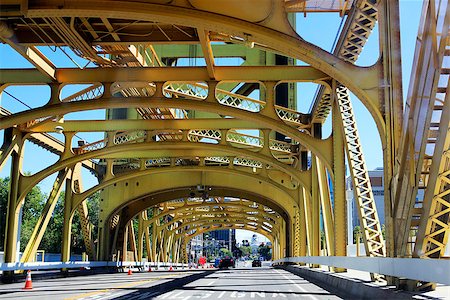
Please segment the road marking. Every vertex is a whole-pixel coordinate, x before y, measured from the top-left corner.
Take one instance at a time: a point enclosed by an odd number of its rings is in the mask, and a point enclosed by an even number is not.
[[[307,293],[309,293],[310,292],[306,290],[300,286],[291,279],[284,274],[278,270],[274,270],[281,275],[286,279],[293,284],[301,291]],[[317,299],[317,298],[312,295],[304,295],[311,298],[312,299],[318,300]]]
[[[216,279],[214,279],[209,283],[206,285],[210,286],[216,282]]]
[[[223,297],[223,295],[227,292],[225,291],[221,292],[221,293],[217,298],[219,299]]]
[[[180,275],[180,273],[176,274],[174,274],[163,276],[156,277],[149,279],[136,281],[116,287],[108,288],[99,290],[92,292],[81,294],[73,297],[65,298],[65,300],[75,300],[85,298],[89,298],[94,299],[98,297],[92,298],[92,296],[94,296],[125,288],[128,288],[134,286],[151,282],[158,280],[165,279],[172,277],[174,277]]]

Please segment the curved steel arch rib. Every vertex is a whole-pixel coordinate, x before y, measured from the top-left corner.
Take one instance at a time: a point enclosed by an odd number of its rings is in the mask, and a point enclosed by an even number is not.
[[[115,156],[122,157],[131,154],[146,157],[151,157],[151,152],[157,157],[167,154],[171,157],[173,152],[175,156],[182,156],[186,154],[185,150],[197,151],[193,155],[202,156],[234,156],[232,155],[247,157],[257,160],[269,165],[275,166],[285,172],[290,176],[306,187],[309,186],[308,176],[302,176],[302,173],[278,161],[274,158],[271,159],[262,154],[229,146],[221,145],[197,143],[185,142],[151,142],[149,143],[138,143],[119,145],[108,147],[104,149],[89,152],[59,160],[57,163],[39,172],[32,176],[23,176],[20,185],[21,199],[38,183],[45,178],[62,169],[88,159],[97,158],[110,158]],[[160,169],[152,169],[153,172],[160,172]]]
[[[176,168],[170,169],[159,169],[148,172],[144,171],[140,176],[115,181],[115,185],[111,182],[98,188],[103,190],[105,199],[109,201],[109,210],[103,212],[104,222],[126,206],[127,208],[127,222],[146,208],[165,202],[171,199],[179,199],[187,197],[197,185],[212,187],[208,194],[212,197],[217,196],[227,196],[237,198],[244,198],[261,204],[271,208],[285,218],[294,214],[293,209],[296,204],[294,198],[296,193],[291,193],[271,182],[254,176],[245,172],[230,169],[194,167],[187,167],[180,169]],[[74,195],[74,204],[81,203],[87,194]],[[124,195],[123,189],[126,185],[134,187]]]
[[[211,200],[195,199],[185,199],[181,202],[177,201],[176,202],[168,201],[162,204],[162,211],[159,212],[150,219],[144,222],[144,226],[148,225],[154,222],[158,222],[162,218],[167,216],[171,218],[171,222],[176,221],[180,218],[195,216],[199,214],[228,213],[250,213],[249,216],[253,216],[252,211],[257,215],[262,215],[270,220],[268,222],[276,223],[274,218],[282,217],[277,212],[266,206],[249,200],[232,198],[226,199],[221,197]]]
[[[201,180],[201,174],[191,174],[187,171],[179,175],[186,179],[181,182],[182,186],[178,180],[170,181],[173,176],[163,173],[157,178],[151,179],[151,175],[138,179],[128,181],[130,187],[146,178],[149,185],[140,192],[133,195],[128,194],[129,199],[124,199],[122,194],[117,193],[122,188],[119,186],[114,187],[110,190],[105,188],[101,198],[108,200],[109,208],[101,213],[100,218],[101,224],[108,225],[115,215],[120,214],[121,224],[128,224],[131,219],[147,208],[165,202],[169,199],[178,199],[186,197],[189,193]],[[247,186],[241,177],[246,175],[231,169],[229,173],[221,173],[213,174],[210,170],[206,170],[208,179],[204,184],[213,188],[209,192],[211,197],[218,196],[241,197],[269,207],[278,213],[286,224],[286,228],[290,228],[290,224],[294,213],[294,201],[288,199],[290,196],[286,194],[282,196],[268,183],[261,182],[261,186],[256,179],[253,188]],[[267,193],[261,194],[262,189],[272,195],[272,199],[267,198]],[[104,249],[102,253],[109,253],[109,250]],[[287,231],[285,240],[289,240]],[[204,172],[197,170],[198,173]]]
[[[73,17],[103,17],[158,22],[194,27],[201,31],[209,31],[218,32],[226,36],[235,36],[250,40],[272,50],[303,61],[331,76],[348,87],[357,95],[376,118],[378,124],[382,121],[380,117],[376,102],[376,91],[369,90],[378,85],[377,70],[357,67],[302,39],[289,27],[282,1],[273,2],[277,13],[267,20],[259,24],[231,16],[179,6],[163,5],[130,1],[125,2],[115,1],[67,1],[63,7],[47,3],[37,4],[28,8],[26,16],[30,18]]]
[[[331,161],[332,153],[332,137],[322,141],[298,130],[298,129],[288,125],[275,116],[267,116],[260,113],[255,113],[223,105],[217,102],[211,102],[192,100],[188,99],[178,100],[154,97],[148,98],[136,98],[128,97],[125,102],[122,98],[109,98],[67,103],[54,104],[47,107],[34,109],[3,118],[0,128],[26,123],[27,121],[55,115],[63,115],[70,112],[98,109],[115,108],[138,108],[143,106],[153,108],[177,108],[210,112],[233,117],[244,120],[248,120],[276,131],[290,137],[303,145],[309,149],[323,161],[330,170],[332,170],[332,165]]]
[[[157,226],[158,230],[170,230],[178,232],[181,231],[189,232],[192,228],[191,227],[199,221],[204,221],[208,223],[223,223],[221,222],[231,223],[239,221],[243,224],[255,223],[255,227],[265,227],[272,230],[278,230],[282,219],[280,215],[274,211],[250,201],[241,199],[237,201],[229,202],[233,200],[221,198],[221,200],[216,198],[211,201],[211,199],[202,201],[198,204],[190,205],[184,205],[178,209],[164,210],[150,219],[143,221],[142,226],[147,227],[151,225]],[[170,203],[166,202],[163,207],[167,207]],[[166,221],[161,223],[161,219]]]

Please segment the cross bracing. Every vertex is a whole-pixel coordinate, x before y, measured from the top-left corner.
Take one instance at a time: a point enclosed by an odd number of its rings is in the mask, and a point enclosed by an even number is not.
[[[244,228],[265,234],[273,243],[274,257],[321,255],[320,228],[323,221],[325,255],[346,256],[345,152],[350,166],[368,255],[393,257],[414,255],[440,259],[448,239],[448,138],[447,101],[448,9],[444,2],[426,1],[413,73],[423,95],[411,91],[407,108],[402,109],[398,1],[302,1],[262,0],[256,8],[251,1],[232,1],[216,4],[206,1],[178,1],[162,4],[158,1],[66,1],[62,4],[51,1],[12,1],[0,5],[0,39],[34,65],[33,69],[0,69],[0,91],[4,92],[9,86],[44,85],[49,87],[50,97],[48,103],[19,112],[1,107],[0,127],[5,136],[1,151],[0,167],[11,161],[11,176],[5,246],[5,262],[15,262],[18,216],[24,197],[31,188],[52,174],[58,174],[39,223],[23,257],[26,262],[34,257],[61,188],[65,184],[64,214],[66,220],[62,245],[62,261],[70,258],[71,221],[75,212],[80,215],[84,240],[90,259],[142,259],[142,244],[153,261],[186,260],[186,245],[193,235],[223,228]],[[360,100],[374,119],[383,147],[385,192],[386,236],[383,240],[349,97],[350,91]],[[332,52],[322,49],[298,36],[287,13],[300,13],[306,16],[316,12],[337,13],[346,20]],[[32,175],[23,174],[24,146],[27,140],[60,157],[57,161]],[[377,22],[379,29],[380,60],[369,69],[354,64]],[[316,83],[320,88],[310,112],[298,112],[296,105],[296,82]],[[62,69],[41,51],[44,46],[83,58],[89,65]],[[90,219],[85,206],[85,198],[100,191],[99,238],[95,246],[92,241]],[[106,110],[108,116],[98,120],[76,120],[65,117],[73,113],[85,113],[99,109]],[[80,167],[88,168],[97,178],[98,184],[83,190]],[[322,137],[322,125],[332,112],[333,132],[330,137]],[[101,139],[76,142],[77,136],[93,132],[103,134]],[[243,60],[234,66],[220,66],[219,59],[232,57]],[[426,190],[421,208],[412,200],[418,188]],[[148,216],[148,208],[167,219],[161,225]],[[69,95],[62,96],[62,90],[78,85],[83,86]],[[192,211],[183,206],[195,200],[199,207]],[[137,217],[140,221],[137,233],[131,224]],[[197,195],[199,187],[208,189],[208,194]],[[294,66],[294,60],[302,60],[307,66]],[[417,124],[425,124],[426,130],[418,133]],[[426,69],[427,62],[433,62],[434,68]],[[427,115],[423,123],[417,116]],[[199,58],[205,64],[195,66]],[[414,251],[406,251],[413,244]]]

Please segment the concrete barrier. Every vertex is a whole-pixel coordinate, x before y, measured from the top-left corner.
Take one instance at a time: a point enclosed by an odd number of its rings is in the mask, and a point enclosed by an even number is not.
[[[411,299],[414,294],[402,291],[395,290],[395,287],[391,286],[381,286],[376,284],[342,276],[338,273],[329,272],[318,269],[311,269],[308,267],[289,265],[284,266],[278,266],[309,281],[326,289],[331,291],[341,297],[349,299]]]

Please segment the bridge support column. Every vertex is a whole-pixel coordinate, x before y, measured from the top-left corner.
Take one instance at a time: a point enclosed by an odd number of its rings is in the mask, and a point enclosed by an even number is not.
[[[20,232],[19,227],[20,211],[23,204],[22,199],[18,199],[19,195],[19,188],[21,172],[23,144],[17,151],[11,151],[11,168],[8,198],[5,235],[4,250],[4,263],[13,263],[18,260],[17,253],[18,242],[20,239]],[[14,271],[5,271],[2,275],[2,282],[7,283],[11,283],[14,279]]]
[[[299,247],[298,252],[299,250],[299,256],[306,256],[307,254],[307,235],[306,212],[304,208],[305,197],[305,193],[304,188],[300,187],[299,188],[299,216],[298,214],[299,222]]]
[[[61,259],[62,262],[66,262],[70,260],[71,242],[71,234],[73,214],[71,213],[72,209],[73,186],[74,174],[74,169],[69,176],[71,178],[66,179],[66,183],[64,203],[64,215],[63,234],[62,238]]]
[[[347,205],[345,189],[345,168],[344,145],[342,122],[339,109],[336,101],[333,101],[333,110],[332,114],[333,128],[333,170],[334,178],[333,182],[334,200],[334,232],[335,234],[334,256],[347,256],[347,213],[346,209]],[[345,272],[347,269],[339,268],[335,268],[334,272]],[[335,94],[335,87],[334,90],[334,94]]]
[[[320,256],[321,237],[320,228],[320,199],[319,178],[319,174],[318,169],[317,160],[315,155],[311,155],[311,169],[312,179],[311,190],[310,207],[311,221],[309,230],[311,239],[307,243],[311,245],[310,248],[311,252],[310,253],[311,256]],[[322,135],[322,129],[320,123],[313,123],[313,136],[320,139]],[[319,265],[314,265],[311,267],[319,267]]]

